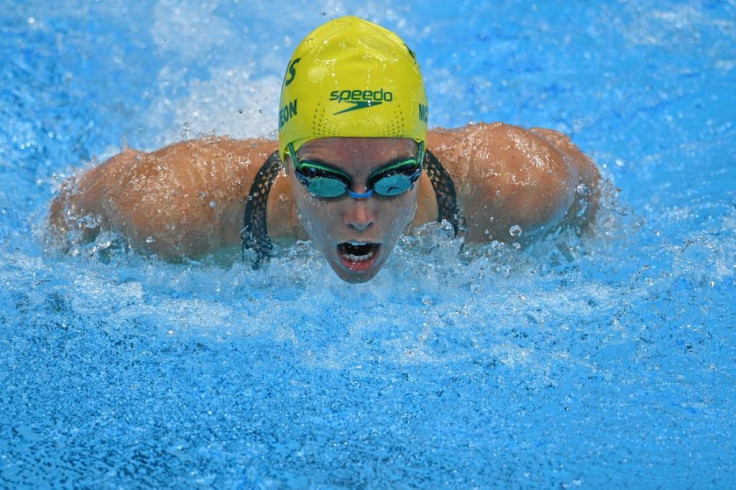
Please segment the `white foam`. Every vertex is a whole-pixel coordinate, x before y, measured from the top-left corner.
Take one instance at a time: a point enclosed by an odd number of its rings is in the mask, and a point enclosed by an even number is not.
[[[275,138],[275,124],[279,97],[280,81],[275,77],[268,77],[257,80],[250,80],[250,66],[227,69],[213,69],[209,81],[195,79],[187,85],[187,96],[174,100],[166,98],[153,103],[148,118],[152,131],[161,131],[163,144],[210,134],[229,136],[238,139],[264,136]],[[170,75],[162,72],[161,79],[168,79]]]

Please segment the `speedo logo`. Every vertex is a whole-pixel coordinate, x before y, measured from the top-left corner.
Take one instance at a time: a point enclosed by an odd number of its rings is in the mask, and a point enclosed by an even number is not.
[[[334,91],[330,93],[330,101],[336,101],[339,103],[346,103],[351,104],[351,106],[335,113],[335,115],[355,110],[364,109],[372,106],[379,105],[385,102],[393,102],[393,93],[382,89],[377,90],[362,90],[356,89],[350,90]]]

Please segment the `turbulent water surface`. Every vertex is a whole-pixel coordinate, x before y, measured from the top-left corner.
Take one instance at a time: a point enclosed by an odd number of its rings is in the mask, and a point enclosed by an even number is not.
[[[209,487],[213,488],[350,487],[605,487],[726,488],[736,480],[736,308],[736,228],[734,94],[736,87],[736,7],[732,1],[473,2],[266,2],[159,0],[153,2],[2,0],[0,4],[0,181],[0,487]],[[399,32],[416,52],[425,73],[433,126],[456,127],[472,121],[499,121],[561,130],[597,161],[607,180],[606,202],[588,238],[554,237],[526,251],[494,245],[463,249],[438,225],[404,239],[378,278],[358,287],[339,281],[307,243],[285,251],[264,270],[254,271],[240,263],[169,264],[128,251],[118,237],[108,234],[64,254],[48,247],[45,222],[48,205],[63,180],[130,145],[147,150],[196,135],[274,136],[280,81],[290,53],[306,33],[327,19],[346,14],[362,15]]]

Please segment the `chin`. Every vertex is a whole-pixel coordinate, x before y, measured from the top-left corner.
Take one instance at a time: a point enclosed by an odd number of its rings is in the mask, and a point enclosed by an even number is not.
[[[354,284],[358,284],[367,282],[371,280],[380,270],[378,269],[369,273],[357,275],[349,274],[343,272],[333,268],[336,274],[344,281],[348,283]]]

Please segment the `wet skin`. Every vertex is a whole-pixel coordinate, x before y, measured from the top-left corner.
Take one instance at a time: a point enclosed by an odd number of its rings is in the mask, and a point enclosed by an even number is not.
[[[294,194],[299,215],[316,249],[320,251],[336,274],[346,282],[359,283],[368,281],[378,273],[391,253],[397,241],[414,217],[417,206],[417,186],[402,194],[390,197],[376,195],[358,200],[347,196],[329,199],[312,196],[296,178],[289,158],[287,172]],[[305,143],[297,153],[298,158],[322,163],[345,172],[353,178],[353,192],[362,193],[367,191],[366,182],[372,172],[390,163],[416,156],[417,144],[411,139],[382,138],[323,138]]]

